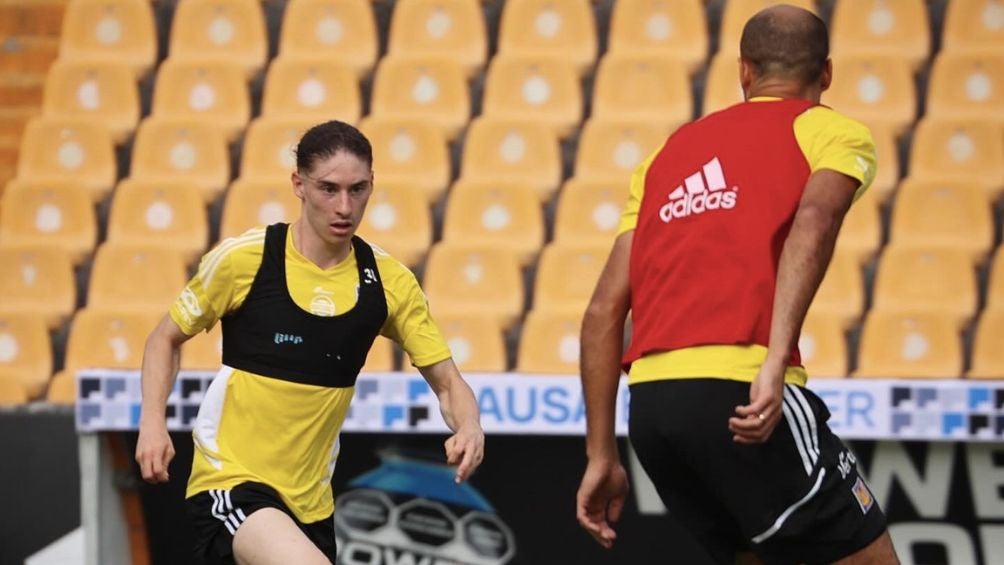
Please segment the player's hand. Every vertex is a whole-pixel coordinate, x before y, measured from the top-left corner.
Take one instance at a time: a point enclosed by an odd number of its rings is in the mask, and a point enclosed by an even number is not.
[[[605,548],[610,549],[617,536],[612,526],[619,520],[629,488],[626,472],[619,460],[591,460],[588,464],[577,494],[576,513],[579,524],[585,529]]]
[[[477,423],[462,427],[453,435],[446,440],[445,448],[448,465],[457,465],[455,482],[459,483],[467,479],[482,462],[484,455],[484,433]]]
[[[141,422],[135,457],[140,467],[142,478],[146,481],[152,483],[163,483],[169,480],[168,467],[175,454],[173,443],[167,431],[166,423],[160,422]]]
[[[734,434],[734,442],[745,444],[763,443],[767,441],[783,416],[783,392],[786,364],[772,364],[764,363],[750,387],[750,404],[737,406],[735,411],[736,415],[729,419],[729,428]]]

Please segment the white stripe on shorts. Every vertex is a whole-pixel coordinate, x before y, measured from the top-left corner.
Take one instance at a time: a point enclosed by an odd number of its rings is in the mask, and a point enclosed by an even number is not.
[[[752,542],[758,544],[762,543],[778,532],[783,526],[785,521],[799,508],[808,502],[818,491],[824,479],[826,470],[825,468],[820,468],[819,474],[815,483],[808,493],[801,499],[797,501],[786,509],[775,521],[772,526],[760,534],[751,539]]]

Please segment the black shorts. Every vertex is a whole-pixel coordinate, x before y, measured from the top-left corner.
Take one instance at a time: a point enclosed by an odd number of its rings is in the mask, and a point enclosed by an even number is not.
[[[824,403],[808,388],[785,385],[784,416],[767,442],[755,445],[736,444],[727,423],[738,405],[749,404],[749,383],[719,379],[680,379],[631,384],[630,440],[645,471],[652,480],[668,511],[690,530],[716,562],[733,564],[738,551],[750,550],[768,565],[804,563],[808,565],[831,563],[865,547],[886,531],[886,519],[857,470],[854,456],[826,424],[830,414]]]
[[[255,482],[244,482],[229,490],[213,490],[201,492],[186,499],[187,512],[193,524],[195,532],[195,551],[207,565],[230,565],[235,563],[232,549],[233,537],[242,522],[255,511],[265,508],[275,508],[289,515],[303,532],[328,558],[332,563],[336,563],[336,545],[333,515],[313,523],[303,524],[296,518],[274,489],[264,484]]]

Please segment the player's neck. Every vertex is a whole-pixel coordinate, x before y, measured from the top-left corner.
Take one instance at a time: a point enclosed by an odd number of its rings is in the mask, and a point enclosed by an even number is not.
[[[351,251],[351,241],[347,240],[333,244],[325,241],[312,231],[305,221],[300,220],[289,226],[292,234],[294,248],[307,259],[322,269],[327,269],[340,263],[346,259]]]
[[[800,99],[819,104],[822,90],[819,84],[804,85],[789,80],[773,79],[763,79],[750,86],[747,95],[747,99],[759,97],[769,97],[785,99]]]

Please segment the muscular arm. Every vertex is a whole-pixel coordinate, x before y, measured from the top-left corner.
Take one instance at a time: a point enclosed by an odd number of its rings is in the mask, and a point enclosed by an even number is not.
[[[484,452],[484,436],[480,424],[479,409],[472,390],[463,379],[452,358],[424,367],[419,367],[420,372],[429,384],[439,401],[441,412],[446,423],[454,433],[445,443],[448,464],[458,465],[456,480],[460,482],[466,479],[482,461]]]

